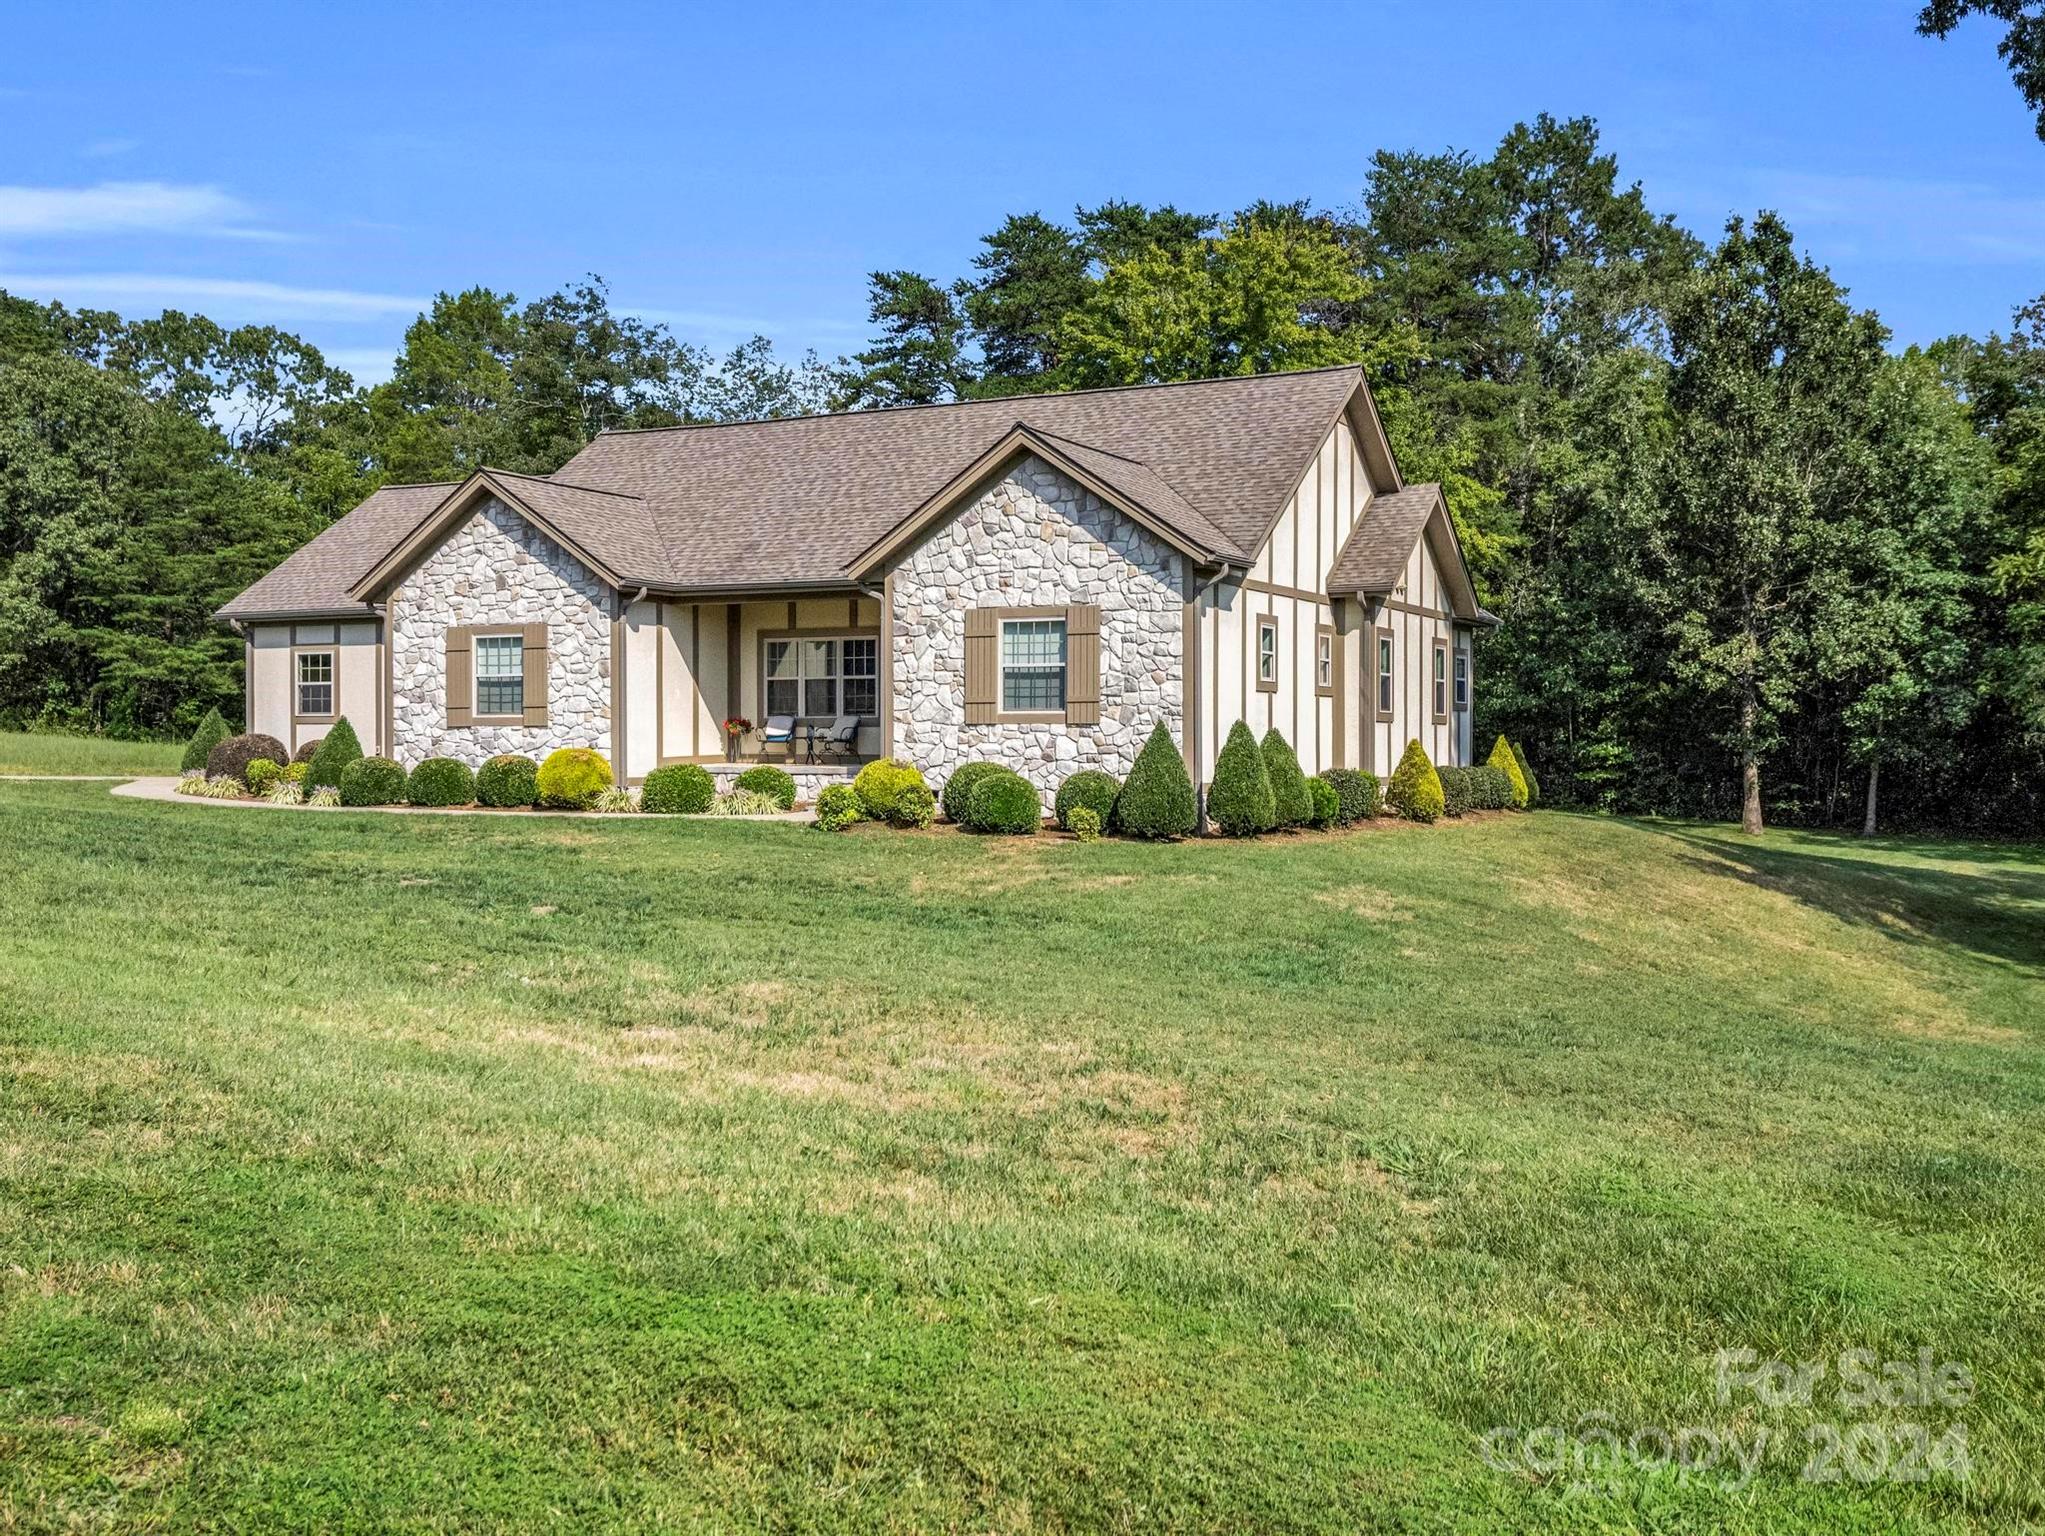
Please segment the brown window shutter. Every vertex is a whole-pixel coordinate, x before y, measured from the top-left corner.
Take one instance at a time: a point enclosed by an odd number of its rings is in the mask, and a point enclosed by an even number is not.
[[[470,630],[465,627],[449,627],[445,633],[446,725],[451,728],[471,726],[473,698],[473,650]]]
[[[1067,609],[1067,664],[1066,721],[1068,725],[1098,725],[1101,683],[1099,608],[1094,605],[1073,605]]]
[[[548,632],[545,623],[524,625],[522,654],[524,714],[524,724],[529,727],[546,726],[549,722],[548,675]]]
[[[965,685],[964,724],[971,725],[995,723],[998,711],[1000,610],[993,608],[971,608],[965,611]]]

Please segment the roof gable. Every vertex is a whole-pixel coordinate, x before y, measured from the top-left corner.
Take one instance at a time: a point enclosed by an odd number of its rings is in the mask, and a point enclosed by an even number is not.
[[[1480,602],[1439,483],[1411,485],[1373,499],[1329,570],[1326,589],[1332,595],[1384,596],[1397,589],[1414,548],[1424,538],[1428,540],[1451,596],[1456,617],[1471,622],[1492,622]]]

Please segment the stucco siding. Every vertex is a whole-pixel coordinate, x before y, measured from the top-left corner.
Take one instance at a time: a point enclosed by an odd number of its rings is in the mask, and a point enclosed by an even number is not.
[[[247,730],[272,735],[288,747],[292,746],[290,667],[292,625],[250,625],[248,659],[250,672]]]

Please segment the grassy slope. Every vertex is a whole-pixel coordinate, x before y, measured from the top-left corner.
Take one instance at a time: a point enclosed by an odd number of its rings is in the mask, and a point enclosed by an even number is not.
[[[879,1528],[1867,1529],[2010,1522],[2041,1511],[2044,860],[2014,852],[1649,827],[1552,815],[1322,840],[1161,848],[821,834],[783,826],[278,816],[112,801],[99,786],[0,786],[0,1194],[0,1523],[155,1518],[170,1528],[337,1524],[351,1512],[438,1529],[513,1523]],[[1805,1417],[1714,1404],[1708,1356],[1722,1345],[1800,1359],[1858,1346],[1909,1357],[1923,1344],[1974,1369],[1973,1483],[1825,1489],[1800,1482],[1801,1446],[1776,1453],[1745,1494],[1634,1476],[1598,1499],[1483,1469],[1473,1443],[1488,1426],[1612,1421],[1802,1432]]]
[[[182,743],[138,742],[56,733],[0,732],[0,774],[112,774],[157,775],[178,773]]]

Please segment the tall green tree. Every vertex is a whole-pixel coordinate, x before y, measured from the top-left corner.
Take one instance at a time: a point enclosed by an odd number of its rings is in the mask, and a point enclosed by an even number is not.
[[[1980,15],[2003,25],[2004,32],[1996,47],[2026,104],[2035,112],[2037,137],[2045,141],[2045,5],[2038,0],[1928,0],[1919,13],[1917,28],[1920,35],[1945,39],[1968,15]]]
[[[671,425],[686,421],[705,368],[703,352],[676,341],[663,326],[613,311],[605,280],[593,274],[583,282],[529,303],[521,314],[519,347],[510,362],[511,386],[510,416],[517,463],[500,466],[538,473],[550,473],[601,432],[616,428]]]
[[[855,409],[934,404],[956,400],[968,394],[976,375],[967,353],[967,322],[962,310],[963,284],[945,287],[920,274],[900,269],[869,274],[869,318],[880,330],[872,345],[841,364],[834,403],[838,408]]]
[[[1033,212],[1008,218],[997,231],[982,238],[984,249],[973,258],[977,275],[963,295],[964,315],[981,350],[982,373],[974,392],[983,395],[1013,393],[1043,386],[1043,380],[1059,367],[1064,357],[1058,339],[1062,320],[1084,302],[1090,283],[1088,246],[1078,234]]]

